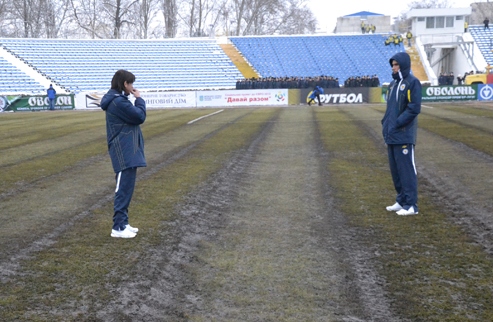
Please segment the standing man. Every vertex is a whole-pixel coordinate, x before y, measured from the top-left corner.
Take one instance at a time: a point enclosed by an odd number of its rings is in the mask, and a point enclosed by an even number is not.
[[[53,111],[54,109],[55,102],[56,96],[56,92],[54,88],[53,89],[52,84],[50,84],[50,86],[47,90],[47,95],[49,99],[49,110]]]
[[[484,22],[483,20],[484,26],[484,30],[489,29],[489,19],[487,18],[485,18]]]
[[[408,46],[411,47],[412,47],[412,38],[413,36],[411,31],[409,31],[406,33],[406,37],[408,41]]]
[[[462,85],[463,79],[461,75],[459,74],[457,78],[458,84],[458,85]]]
[[[393,80],[390,84],[387,94],[387,108],[384,116],[382,120],[382,130],[384,139],[388,149],[388,158],[392,177],[395,189],[397,193],[395,204],[386,208],[389,211],[396,211],[398,215],[413,215],[418,214],[418,209],[417,202],[418,198],[417,183],[417,174],[414,159],[414,151],[416,142],[417,130],[417,117],[421,110],[421,103],[422,97],[420,81],[411,73],[411,63],[410,56],[405,52],[401,52],[394,55],[389,61],[392,68],[392,74]]]

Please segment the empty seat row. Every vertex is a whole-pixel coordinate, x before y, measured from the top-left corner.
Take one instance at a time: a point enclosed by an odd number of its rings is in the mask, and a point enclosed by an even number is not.
[[[153,40],[145,41],[123,40],[85,40],[41,39],[0,39],[1,45],[27,63],[35,68],[38,72],[59,85],[71,91],[78,88],[97,91],[107,89],[112,76],[117,69],[126,69],[134,73],[141,88],[155,86],[154,79],[162,78],[171,83],[173,88],[188,89],[207,87],[207,83],[214,88],[219,84],[227,89],[234,88],[237,80],[242,78],[242,74],[231,61],[215,41],[207,39],[193,40]],[[183,79],[190,79],[187,83],[180,82]],[[132,50],[121,50],[126,47]]]

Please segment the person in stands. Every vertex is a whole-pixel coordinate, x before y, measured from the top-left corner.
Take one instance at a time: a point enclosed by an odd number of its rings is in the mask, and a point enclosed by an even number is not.
[[[408,41],[408,47],[412,47],[412,38],[413,36],[411,31],[409,31],[406,33],[406,37]]]

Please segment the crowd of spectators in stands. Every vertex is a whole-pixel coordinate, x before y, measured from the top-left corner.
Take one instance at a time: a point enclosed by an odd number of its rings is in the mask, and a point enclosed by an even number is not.
[[[375,33],[376,31],[376,26],[372,24],[366,24],[363,20],[361,23],[361,28],[362,34],[368,33]]]
[[[379,79],[377,75],[372,75],[374,76],[365,75],[367,76],[363,76],[349,77],[349,78],[345,80],[344,85],[345,88],[360,87],[379,87],[380,83]]]
[[[385,43],[386,46],[393,44],[395,46],[401,46],[401,44],[404,40],[402,36],[397,34],[394,34],[390,35],[386,38]]]
[[[286,88],[290,89],[313,88],[319,86],[322,88],[340,88],[339,79],[331,76],[321,76],[319,77],[276,77],[254,78],[239,80],[236,83],[236,89],[269,89]],[[370,76],[369,74],[364,76],[356,76],[347,78],[344,83],[344,87],[348,88],[351,87],[380,87],[380,82],[377,75]]]
[[[438,79],[438,85],[454,85],[454,76],[453,72],[452,72],[448,74],[444,73],[441,73]],[[480,74],[484,74],[486,72],[478,71],[474,72],[472,69],[470,72],[465,72],[463,76],[459,75],[456,77],[457,81],[457,85],[461,85],[464,83],[465,85],[465,80],[468,75]],[[489,69],[491,69],[488,64],[488,66],[486,69],[489,73]]]
[[[236,81],[236,89],[270,89],[285,88],[290,89],[299,88],[314,88],[317,86],[324,88],[336,88],[340,87],[338,78],[323,75],[318,77],[265,77],[244,79]]]

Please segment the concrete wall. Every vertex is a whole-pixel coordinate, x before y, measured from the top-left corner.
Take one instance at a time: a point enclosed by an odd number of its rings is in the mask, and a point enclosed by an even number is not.
[[[446,48],[438,47],[434,54],[432,58],[432,62],[436,61],[445,51],[453,49],[450,55],[439,63],[432,67],[437,77],[443,72],[447,74],[453,71],[454,75],[454,85],[457,85],[457,76],[463,76],[465,72],[469,72],[473,69],[468,62],[464,53],[462,49],[458,46],[450,46]],[[482,71],[486,65],[486,63],[481,64],[477,64],[477,68]],[[478,49],[475,49],[475,56],[482,56]],[[480,63],[480,59],[477,60],[479,61],[474,63]]]
[[[364,20],[365,24],[376,25],[376,33],[387,33],[391,31],[390,16],[366,16],[362,17],[358,16],[356,17],[340,17],[337,19],[336,32],[337,34],[344,33],[352,33],[361,34],[361,21]],[[365,17],[367,19],[361,19]]]
[[[445,50],[453,49],[452,53],[440,63],[432,67],[433,70],[437,77],[443,72],[447,73],[453,72],[455,77],[454,84],[457,84],[456,77],[470,71],[475,69],[468,62],[466,55],[457,42],[457,36],[461,36],[465,42],[472,42],[473,40],[472,36],[468,33],[462,33],[458,34],[424,35],[419,37],[419,44],[433,44],[433,46],[436,50],[433,55],[430,63],[435,62]],[[486,65],[486,62],[476,43],[472,43],[473,48],[468,52],[472,53],[474,62],[478,70],[483,71]]]
[[[477,68],[481,71],[486,67],[487,63],[478,46],[476,42],[474,42],[473,57],[474,62]],[[473,41],[474,40],[471,34],[466,32],[463,36],[463,40],[467,42],[469,41]]]

